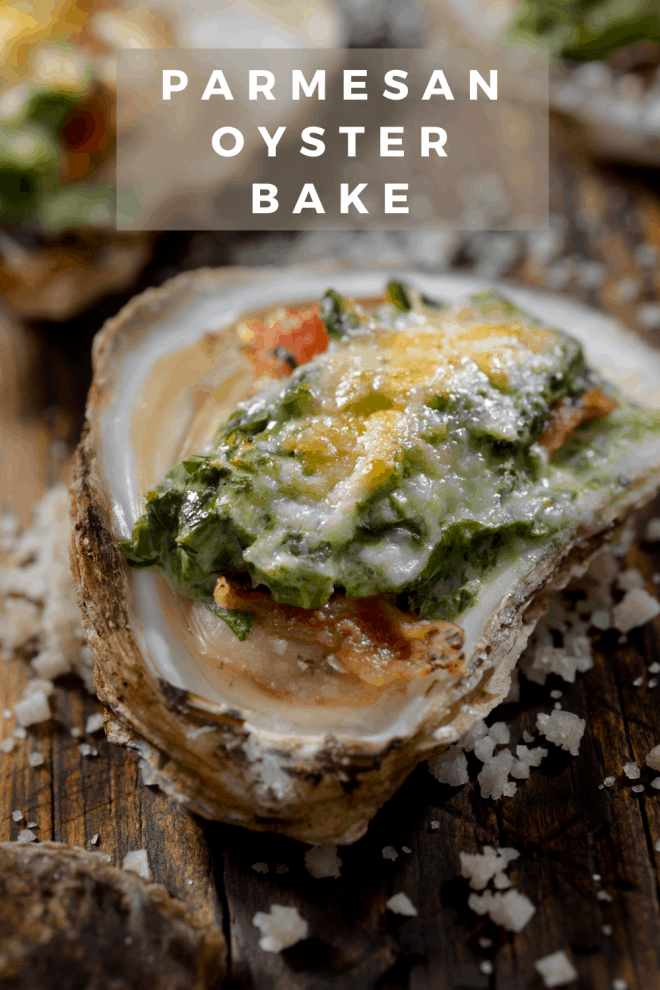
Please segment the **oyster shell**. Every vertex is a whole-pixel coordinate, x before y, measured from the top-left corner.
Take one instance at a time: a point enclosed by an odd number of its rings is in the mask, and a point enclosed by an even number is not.
[[[97,336],[94,346],[94,377],[72,485],[74,526],[72,558],[86,638],[95,656],[97,693],[110,710],[109,738],[137,749],[149,766],[148,778],[202,816],[279,832],[313,843],[351,843],[363,835],[370,819],[418,763],[457,739],[507,695],[512,670],[551,592],[563,586],[637,506],[652,496],[660,479],[660,434],[642,436],[628,447],[613,471],[622,481],[612,489],[579,492],[580,526],[550,547],[530,549],[498,571],[496,580],[485,583],[478,599],[458,620],[465,634],[465,663],[460,669],[439,669],[407,683],[342,693],[340,673],[317,680],[313,695],[285,685],[303,681],[296,656],[290,661],[272,640],[252,647],[229,638],[222,663],[212,663],[204,636],[215,636],[221,620],[208,625],[150,572],[128,572],[117,546],[141,512],[142,496],[180,457],[201,446],[209,431],[253,386],[232,325],[246,312],[318,299],[327,287],[330,275],[309,269],[288,270],[227,268],[185,274],[132,300]],[[510,300],[544,322],[564,329],[582,342],[589,364],[617,384],[622,395],[652,409],[660,409],[660,354],[613,320],[568,301],[509,286],[499,288]],[[457,302],[484,287],[478,279],[411,274],[408,280],[431,298]],[[385,272],[333,272],[332,282],[343,294],[359,298],[382,295]],[[332,683],[325,705],[317,696]]]

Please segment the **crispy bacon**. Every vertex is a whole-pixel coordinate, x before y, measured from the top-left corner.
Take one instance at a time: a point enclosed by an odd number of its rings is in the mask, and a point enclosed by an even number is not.
[[[424,621],[402,611],[382,597],[351,600],[336,594],[321,608],[309,610],[275,603],[267,592],[242,589],[221,576],[215,585],[214,598],[218,606],[248,612],[268,631],[280,637],[307,644],[319,644],[340,660],[344,667],[366,683],[381,686],[395,681],[419,678],[439,667],[458,673],[463,661],[464,632],[458,626],[444,620]]]
[[[546,450],[548,459],[562,446],[569,437],[583,422],[609,414],[620,404],[597,388],[593,388],[579,399],[564,398],[555,403],[551,408],[543,431],[537,442]]]
[[[242,347],[241,351],[254,367],[257,376],[268,375],[274,378],[279,378],[290,374],[299,365],[309,361],[311,357],[326,350],[328,345],[328,334],[316,308],[307,312],[287,312],[287,328],[276,322],[270,326],[256,319],[248,325],[248,331],[251,335],[250,343]]]

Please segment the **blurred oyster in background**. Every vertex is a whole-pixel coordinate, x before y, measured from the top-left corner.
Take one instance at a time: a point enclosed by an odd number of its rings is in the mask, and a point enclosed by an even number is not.
[[[429,38],[452,47],[507,46],[514,50],[547,50],[551,64],[550,104],[556,119],[561,116],[564,126],[570,126],[573,144],[596,156],[637,164],[660,165],[660,17],[657,0],[461,0],[425,0],[425,13],[429,23]]]
[[[17,310],[31,319],[66,320],[105,294],[128,289],[137,279],[151,254],[152,234],[117,233],[115,226],[115,145],[116,53],[121,49],[228,47],[339,47],[345,40],[340,14],[323,0],[308,4],[240,1],[219,6],[208,0],[163,0],[155,8],[143,0],[102,0],[91,4],[85,0],[35,0],[31,4],[10,0],[0,12],[0,51],[3,62],[3,82],[0,86],[0,294]],[[163,197],[171,195],[165,184]]]

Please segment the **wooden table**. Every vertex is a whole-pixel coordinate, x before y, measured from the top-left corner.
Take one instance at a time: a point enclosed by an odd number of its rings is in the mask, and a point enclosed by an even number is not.
[[[595,667],[571,686],[553,677],[543,689],[522,679],[521,702],[499,710],[519,742],[523,729],[533,730],[537,711],[551,711],[550,689],[561,689],[563,707],[588,721],[578,758],[549,744],[550,756],[520,784],[514,798],[483,800],[474,781],[457,790],[438,783],[422,763],[374,820],[365,838],[341,850],[341,878],[314,880],[304,867],[305,846],[280,837],[200,820],[158,791],[141,783],[136,756],[97,737],[99,756],[82,758],[71,732],[101,707],[72,677],[58,682],[53,701],[54,721],[32,728],[10,755],[0,754],[0,840],[14,839],[26,822],[13,823],[10,810],[21,807],[27,820],[36,821],[39,840],[52,839],[89,848],[92,835],[118,865],[128,851],[146,847],[154,877],[195,911],[224,930],[229,947],[228,987],[238,990],[469,990],[536,990],[543,985],[532,963],[541,956],[565,949],[579,971],[579,987],[606,990],[615,978],[625,979],[632,990],[656,990],[660,985],[660,909],[659,894],[660,790],[635,794],[621,767],[632,760],[642,765],[648,751],[660,742],[660,689],[634,688],[633,682],[659,654],[659,621],[632,632],[622,646],[613,632],[599,634],[594,641]],[[638,322],[639,300],[658,301],[658,271],[641,270],[634,249],[641,236],[660,247],[660,206],[646,186],[581,169],[564,154],[553,194],[569,218],[562,254],[602,259],[607,275],[597,290],[566,282],[567,291],[609,310],[651,335],[658,334]],[[476,851],[486,844],[515,847],[521,854],[508,871],[515,886],[532,900],[538,910],[522,933],[513,936],[467,909],[468,882],[460,877],[459,850]],[[310,924],[310,938],[279,955],[261,951],[252,917],[275,903],[295,905]],[[86,319],[62,328],[58,345],[54,327],[38,328],[49,349],[83,382],[89,328],[120,301],[112,300]],[[174,269],[226,258],[225,235],[191,238],[181,234]],[[35,427],[31,442],[42,455],[33,479],[33,495],[60,472],[43,426]],[[11,707],[31,673],[24,661],[4,661],[0,709]],[[531,284],[544,283],[543,267],[520,252],[512,261],[509,274]],[[660,551],[643,552],[634,544],[627,561],[649,577],[660,569]],[[407,893],[419,911],[416,918],[402,918],[385,909],[386,898],[399,891]],[[641,297],[623,304],[613,289],[624,273],[642,281]],[[145,274],[142,284],[160,281],[165,260],[162,254]],[[67,390],[57,378],[48,400],[67,407]],[[75,424],[83,389],[79,388],[64,420]],[[44,766],[31,769],[26,758],[34,750],[44,754]],[[399,855],[394,863],[381,855],[384,846],[394,846]],[[614,787],[598,789],[607,774],[617,777]],[[267,875],[253,871],[253,863],[268,863]],[[493,974],[480,970],[484,960],[493,960]],[[492,938],[493,948],[481,948],[478,938]],[[459,252],[454,264],[464,268],[466,254]],[[644,515],[660,514],[659,502]],[[470,756],[472,777],[480,765]],[[653,775],[643,770],[642,784]]]

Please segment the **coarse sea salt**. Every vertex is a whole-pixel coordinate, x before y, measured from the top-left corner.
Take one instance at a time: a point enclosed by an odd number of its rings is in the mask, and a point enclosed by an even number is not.
[[[382,857],[387,860],[395,861],[398,857],[398,853],[394,847],[390,845],[382,848]]]
[[[626,776],[630,779],[637,779],[640,777],[641,771],[636,763],[629,763],[623,766],[623,770]]]
[[[35,841],[36,837],[35,833],[29,829],[24,829],[19,832],[16,841],[20,843],[29,843]]]
[[[577,979],[578,973],[564,951],[559,951],[534,961],[534,967],[540,975],[546,988],[552,988],[562,986]]]
[[[631,568],[621,573],[618,577],[616,582],[619,589],[623,591],[628,591],[637,588],[644,588],[645,584],[645,579],[641,572],[635,568]]]
[[[405,893],[399,892],[389,898],[386,902],[386,907],[392,912],[401,915],[409,917],[417,916],[418,912],[409,898]]]
[[[428,765],[429,771],[439,782],[456,787],[467,783],[469,779],[467,759],[462,749],[455,745],[451,745],[448,749],[429,760]]]
[[[521,932],[531,919],[537,909],[525,895],[514,889],[508,891],[504,894],[487,890],[482,894],[471,893],[468,899],[468,906],[479,915],[488,914],[494,923],[509,930],[517,933]]]
[[[644,540],[648,542],[660,542],[660,517],[652,517],[647,523],[644,532]]]
[[[251,867],[254,872],[261,874],[268,874],[269,870],[268,864],[263,862],[257,862],[253,863]]]
[[[513,796],[517,788],[516,783],[508,780],[508,776],[512,769],[514,761],[512,753],[508,750],[503,750],[496,756],[486,763],[477,778],[480,785],[481,797],[497,799],[503,796]]]
[[[539,713],[536,720],[537,727],[547,740],[567,750],[574,756],[578,755],[580,743],[587,723],[574,714],[569,712],[554,710],[551,715]]]
[[[252,919],[252,924],[261,930],[261,937],[258,942],[261,949],[268,952],[279,952],[294,945],[307,937],[309,929],[308,922],[300,916],[297,908],[276,904],[272,904],[268,913],[264,912],[257,912]]]
[[[646,765],[655,770],[660,771],[660,744],[649,751],[646,757]]]
[[[325,878],[340,878],[342,861],[337,854],[337,845],[322,845],[313,847],[306,852],[304,859],[306,868],[310,875],[316,879]]]
[[[14,822],[22,821],[23,817],[23,813],[20,809],[12,810],[11,816]]]
[[[94,713],[88,717],[85,726],[85,734],[91,735],[97,732],[103,728],[104,718],[103,713]]]
[[[462,876],[469,880],[470,887],[475,890],[483,890],[492,878],[506,870],[511,862],[519,857],[519,853],[516,849],[507,847],[496,850],[492,847],[485,846],[482,853],[471,854],[460,851],[461,872]]]
[[[624,634],[635,628],[642,626],[660,614],[660,602],[643,588],[633,588],[625,593],[624,598],[612,610],[613,626]]]
[[[147,849],[140,849],[129,852],[125,855],[122,862],[122,869],[135,873],[142,878],[149,881],[153,880],[153,876],[149,866]]]
[[[14,710],[18,724],[25,727],[46,721],[51,718],[51,713],[46,693],[41,688],[21,700],[14,705]]]
[[[28,763],[30,767],[35,768],[44,764],[44,758],[42,754],[38,752],[33,752],[28,755]]]

